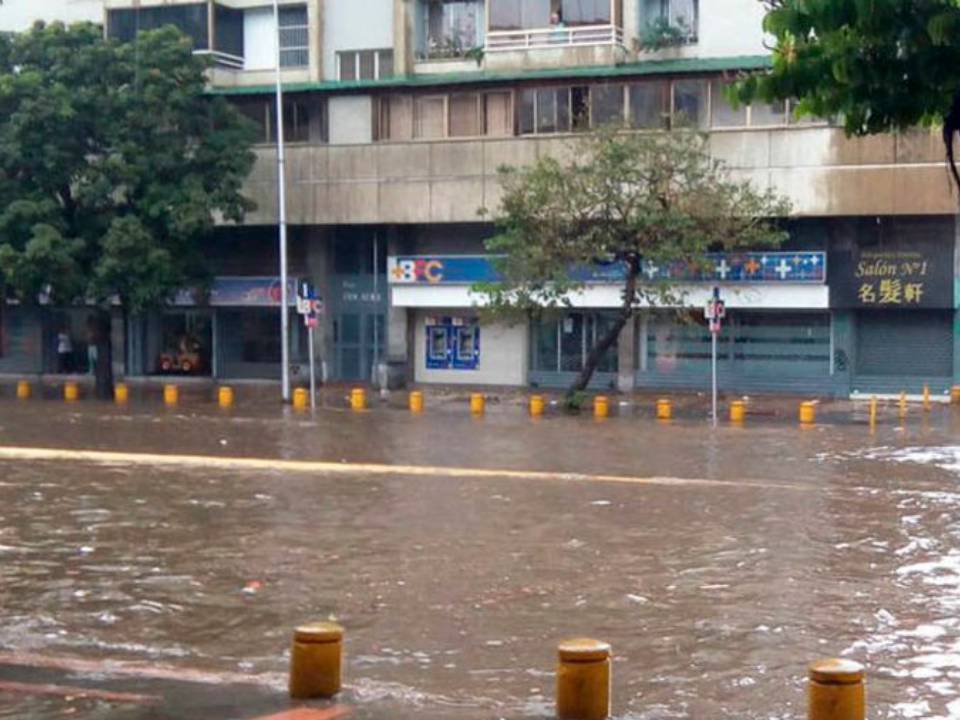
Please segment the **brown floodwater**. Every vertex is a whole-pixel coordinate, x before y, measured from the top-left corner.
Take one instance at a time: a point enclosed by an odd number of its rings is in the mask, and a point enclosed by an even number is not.
[[[552,713],[554,651],[558,640],[579,634],[607,640],[614,646],[614,715],[622,719],[714,718],[744,720],[804,717],[804,665],[819,656],[847,656],[868,666],[870,718],[960,717],[960,442],[960,411],[936,407],[925,422],[914,413],[902,429],[886,414],[875,434],[844,405],[822,414],[832,422],[802,431],[786,413],[712,430],[692,413],[668,426],[630,415],[598,423],[587,417],[551,416],[533,423],[515,406],[496,407],[482,419],[470,418],[461,404],[449,404],[416,417],[392,408],[357,415],[328,407],[309,417],[266,406],[224,413],[200,400],[169,411],[150,401],[123,409],[93,403],[0,400],[0,446],[89,449],[256,458],[524,470],[724,481],[699,484],[608,482],[579,477],[525,479],[408,473],[397,475],[157,466],[65,460],[0,460],[0,653],[84,660],[112,660],[249,676],[271,693],[282,694],[291,627],[305,620],[334,618],[347,628],[344,702],[356,707],[356,718],[544,718]],[[70,716],[93,720],[189,717],[187,695],[176,712],[88,700],[69,703]],[[0,718],[63,718],[65,699],[4,694],[0,687]],[[228,698],[212,717],[249,717],[252,711]],[[15,680],[29,681],[31,671],[19,666]]]

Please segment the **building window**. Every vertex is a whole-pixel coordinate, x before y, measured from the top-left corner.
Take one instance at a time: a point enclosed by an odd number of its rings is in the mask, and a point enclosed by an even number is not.
[[[597,85],[590,88],[591,106],[591,124],[595,127],[606,125],[622,125],[624,121],[624,85],[614,84],[616,85]]]
[[[378,131],[377,136],[379,140],[390,140],[399,141],[413,139],[413,100],[411,96],[405,95],[380,97],[378,104]]]
[[[570,313],[558,318],[543,318],[531,324],[531,340],[530,369],[536,372],[581,372],[590,351],[616,321],[615,317],[600,313]],[[601,360],[597,372],[617,373],[618,363],[618,344],[614,343]]]
[[[708,82],[704,80],[678,80],[673,83],[672,128],[706,128],[709,119],[707,112],[709,92]]]
[[[423,7],[423,21],[420,40],[418,44],[418,56],[423,59],[459,58],[464,56],[471,50],[482,46],[484,41],[485,15],[485,8],[483,0],[427,0]]]
[[[670,32],[672,36],[677,36],[680,41],[686,43],[696,42],[698,34],[699,13],[698,0],[641,0],[641,36],[654,32],[664,33]]]
[[[309,66],[309,36],[308,15],[306,5],[279,7],[278,39],[279,45],[280,64],[281,68],[304,67]]]
[[[484,134],[490,136],[512,136],[514,129],[512,105],[512,92],[490,92],[483,95],[484,110]]]
[[[327,142],[327,130],[326,103],[325,98],[305,96],[296,97],[286,96],[284,100],[284,142]],[[234,104],[241,113],[257,126],[257,144],[275,144],[277,140],[275,102],[275,98],[247,98],[234,100]]]
[[[554,12],[558,12],[560,20],[567,25],[609,25],[612,21],[610,0],[562,0]]]
[[[418,139],[433,139],[445,137],[445,110],[446,102],[443,96],[416,97],[414,107],[414,137]]]
[[[131,42],[139,32],[157,29],[170,25],[175,26],[192,40],[194,50],[209,50],[209,28],[207,3],[193,3],[195,4],[109,10],[107,17],[107,35],[122,42]]]
[[[379,50],[368,50],[342,51],[337,53],[338,77],[340,81],[373,80],[393,76],[393,51],[388,49]]]
[[[480,135],[480,96],[474,93],[468,94],[457,94],[449,96],[448,107],[448,125],[450,137],[468,137]]]
[[[747,125],[747,109],[745,105],[741,104],[736,107],[727,99],[726,91],[732,83],[716,80],[711,83],[711,127],[741,127]]]
[[[489,7],[490,17],[489,26],[491,30],[516,30],[546,28],[550,25],[551,12],[553,8],[552,0],[489,0]]]
[[[630,125],[637,129],[665,129],[669,122],[669,109],[670,83],[666,81],[647,81],[629,85],[629,98],[628,116]]]

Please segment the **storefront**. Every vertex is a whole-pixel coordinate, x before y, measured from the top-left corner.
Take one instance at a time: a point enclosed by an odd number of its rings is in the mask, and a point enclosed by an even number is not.
[[[280,282],[274,277],[217,277],[213,283],[206,303],[200,305],[192,293],[180,293],[170,307],[133,318],[128,323],[127,340],[128,374],[133,375],[171,375],[201,377],[265,379],[279,378],[281,369]],[[296,280],[290,280],[288,287],[291,336],[291,362],[295,367],[307,354],[305,335],[296,317]]]
[[[39,308],[29,308],[13,302],[0,303],[0,373],[36,373],[42,371],[44,359],[42,312]]]
[[[882,219],[860,226],[856,234],[839,242],[831,250],[831,306],[846,319],[851,329],[842,360],[849,366],[851,394],[911,392],[918,394],[926,383],[936,393],[945,393],[954,382],[955,370],[954,224],[952,218],[905,218],[901,219]]]
[[[705,268],[691,268],[682,263],[663,268],[645,267],[645,280],[672,280],[675,295],[682,298],[683,308],[648,308],[621,334],[620,341],[602,359],[591,382],[594,389],[641,387],[706,388],[710,382],[710,335],[704,323],[702,309],[714,286],[719,287],[728,307],[728,319],[720,338],[720,377],[723,390],[833,393],[837,385],[832,354],[833,332],[826,281],[826,252],[715,254],[708,256]],[[497,279],[489,258],[480,256],[406,256],[389,258],[392,305],[408,308],[414,319],[415,334],[412,358],[417,382],[428,382],[565,387],[581,372],[590,349],[611,325],[622,295],[622,281],[611,268],[601,268],[584,279],[584,289],[570,298],[570,310],[544,312],[541,317],[516,325],[482,323],[473,309],[484,300],[472,291],[473,284]]]

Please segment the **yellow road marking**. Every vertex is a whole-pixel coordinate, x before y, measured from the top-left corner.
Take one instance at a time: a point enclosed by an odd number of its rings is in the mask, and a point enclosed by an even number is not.
[[[466,479],[502,479],[559,482],[588,482],[672,486],[742,487],[773,488],[789,490],[808,490],[803,486],[757,481],[734,481],[664,477],[636,477],[632,476],[496,469],[469,468],[318,461],[300,461],[273,459],[144,453],[65,449],[14,447],[0,446],[0,460],[26,460],[72,462],[115,465],[259,471],[279,471],[302,474],[407,476],[457,478]]]

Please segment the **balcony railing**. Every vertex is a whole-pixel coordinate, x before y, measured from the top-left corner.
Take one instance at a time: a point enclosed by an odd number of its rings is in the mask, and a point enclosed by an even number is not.
[[[486,52],[501,52],[522,50],[605,45],[623,45],[623,30],[613,25],[596,25],[590,26],[561,27],[528,30],[492,31],[488,33],[486,41]]]
[[[234,70],[243,70],[245,65],[245,58],[216,50],[196,50],[193,54],[210,57],[216,67]]]

